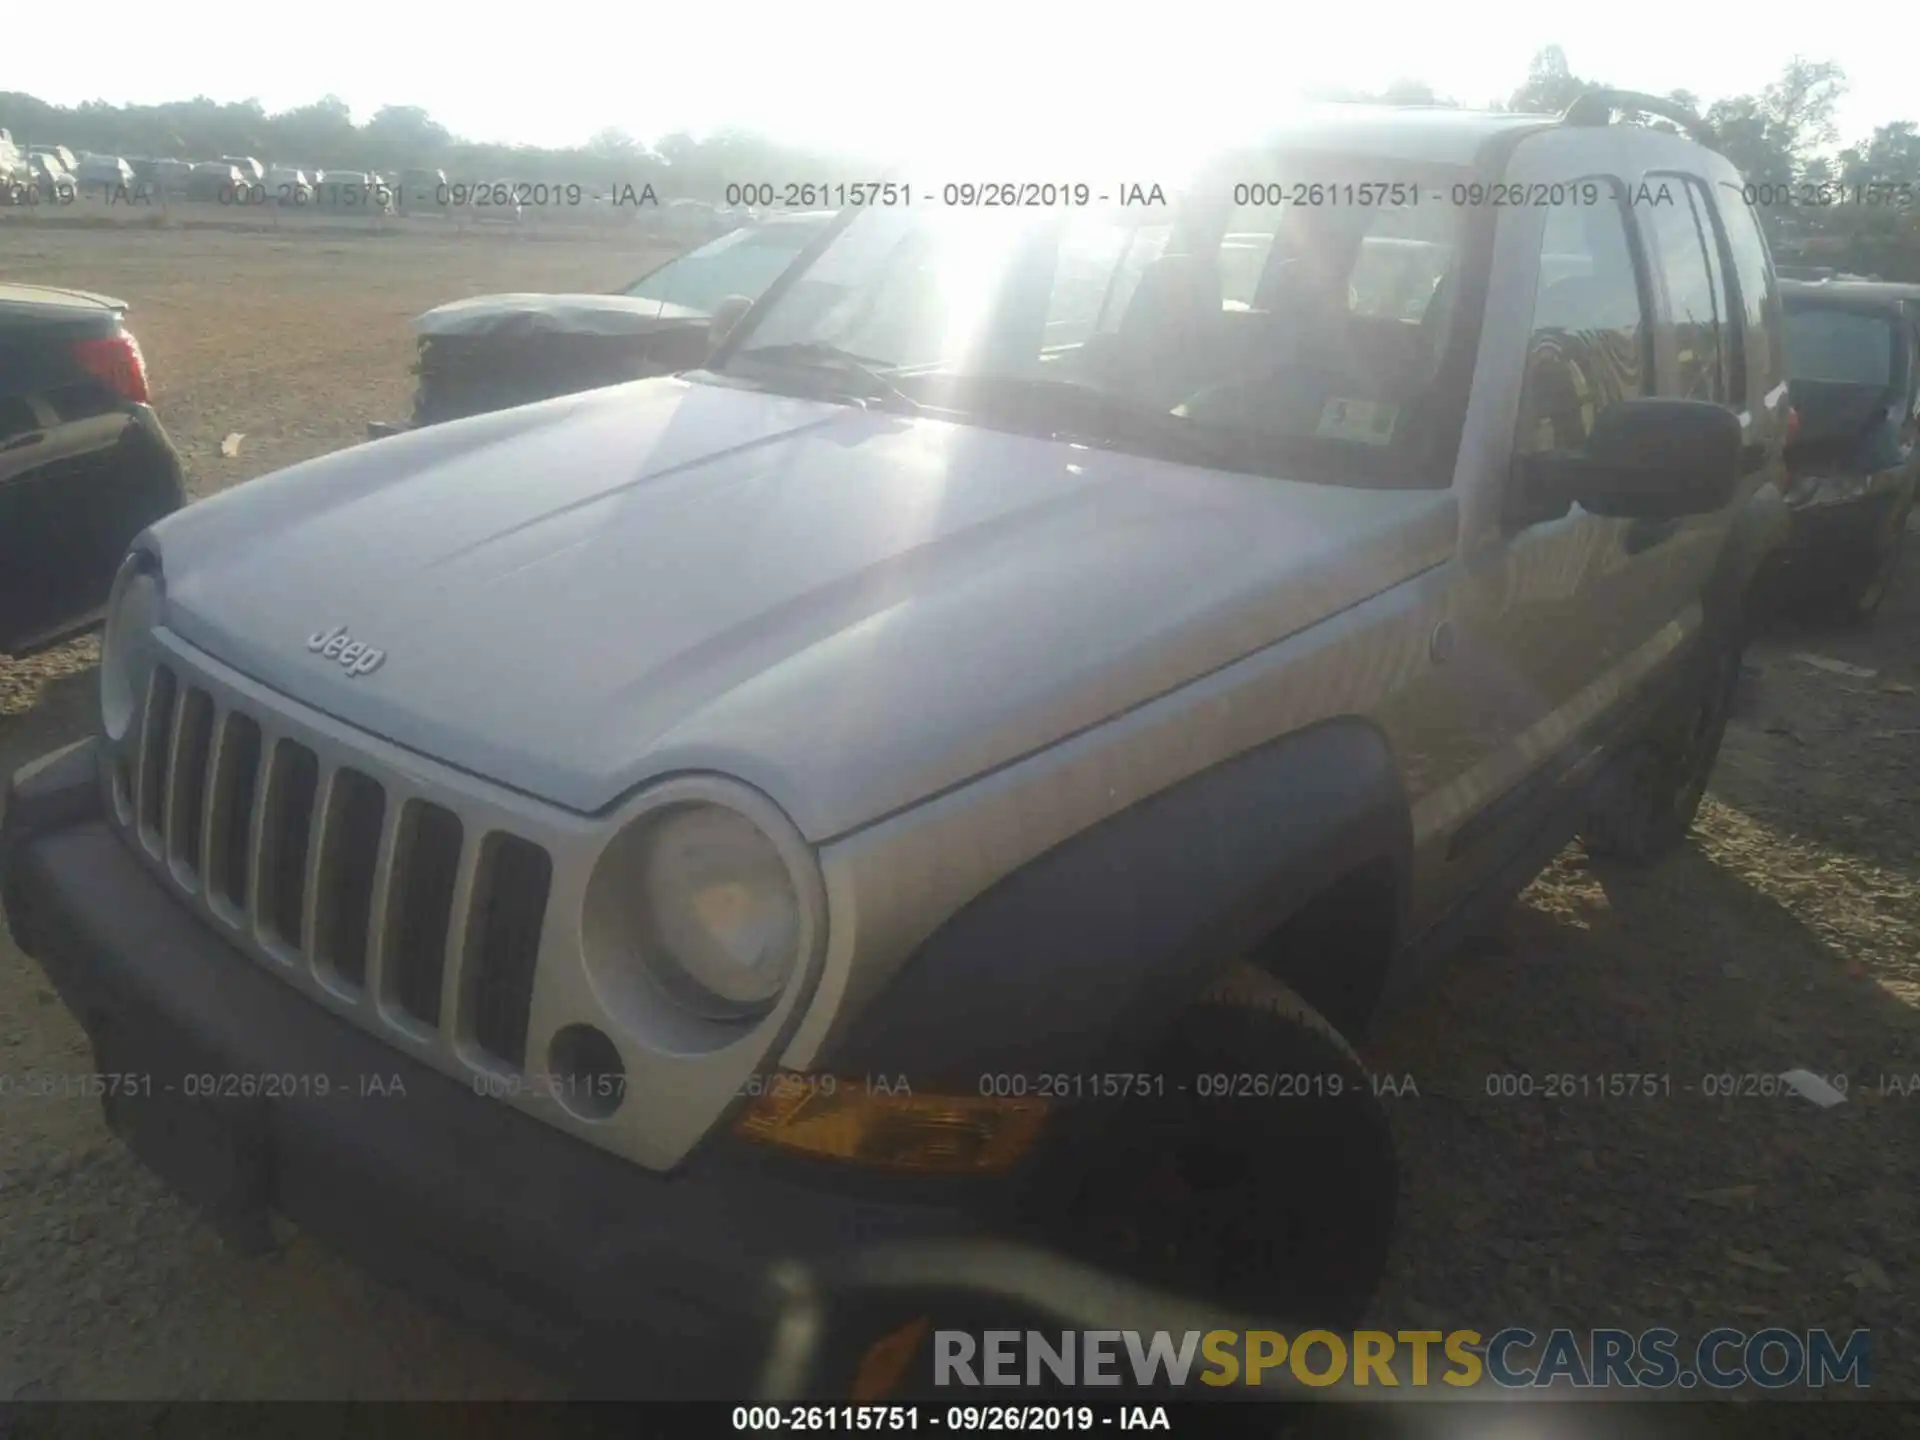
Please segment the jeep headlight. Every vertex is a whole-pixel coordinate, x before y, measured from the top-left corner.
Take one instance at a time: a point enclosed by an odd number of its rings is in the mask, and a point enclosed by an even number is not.
[[[124,561],[112,587],[102,636],[99,672],[102,728],[108,741],[118,745],[128,734],[142,701],[151,668],[150,632],[161,622],[164,605],[164,586],[157,566],[149,555],[136,552]]]
[[[743,814],[718,804],[696,802],[672,805],[642,818],[603,855],[593,908],[604,916],[614,907],[624,912],[617,924],[629,957],[670,997],[692,1012],[716,1020],[752,1019],[774,1008],[799,963],[803,929],[801,902],[784,856],[769,836]]]

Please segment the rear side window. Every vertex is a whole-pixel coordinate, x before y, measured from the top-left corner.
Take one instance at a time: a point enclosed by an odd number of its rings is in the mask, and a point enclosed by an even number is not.
[[[1727,202],[1719,207],[1732,259],[1742,321],[1747,376],[1750,386],[1770,387],[1779,378],[1773,352],[1776,339],[1770,319],[1775,286],[1766,242],[1752,211],[1725,186],[1720,193]],[[1750,395],[1742,403],[1750,403],[1762,397]]]
[[[1866,386],[1889,386],[1895,379],[1895,353],[1903,340],[1888,317],[1827,306],[1793,306],[1787,313],[1785,339],[1789,373],[1794,379],[1845,383]]]
[[[1558,449],[1578,452],[1586,447],[1597,415],[1614,403],[1648,394],[1650,387],[1647,328],[1641,286],[1622,206],[1616,203],[1568,204],[1551,209],[1545,219],[1516,450],[1523,454]],[[1607,181],[1606,192],[1617,195],[1618,187]]]
[[[1737,309],[1733,290],[1729,283],[1725,247],[1709,193],[1699,181],[1688,179],[1687,189],[1705,245],[1717,322],[1722,402],[1742,406],[1746,392],[1745,358],[1740,345]]]
[[[1661,279],[1673,331],[1674,375],[1665,378],[1661,390],[1678,398],[1727,403],[1731,396],[1723,347],[1724,297],[1715,284],[1714,239],[1711,223],[1702,215],[1694,187],[1677,176],[1660,177],[1661,198],[1643,204],[1654,266]]]

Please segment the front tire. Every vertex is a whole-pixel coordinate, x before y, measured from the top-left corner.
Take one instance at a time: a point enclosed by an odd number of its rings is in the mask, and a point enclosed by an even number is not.
[[[1365,1064],[1333,1026],[1275,977],[1244,962],[1232,966],[1175,1024],[1173,1036],[1150,1071],[1160,1084],[1156,1094],[1116,1105],[1104,1133],[1081,1152],[1061,1206],[1046,1221],[1046,1240],[1078,1258],[1177,1293],[1206,1296],[1241,1311],[1299,1327],[1351,1328],[1361,1318],[1385,1268],[1398,1199],[1398,1171],[1388,1120]]]

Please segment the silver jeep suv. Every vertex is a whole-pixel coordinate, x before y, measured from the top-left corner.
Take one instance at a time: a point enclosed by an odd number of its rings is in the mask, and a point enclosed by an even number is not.
[[[104,644],[100,733],[14,776],[0,838],[8,921],[94,1037],[113,1123],[152,1166],[253,1239],[273,1209],[379,1267],[632,1376],[640,1343],[686,1389],[733,1387],[714,1372],[773,1262],[886,1239],[1011,1234],[1270,1312],[1341,1323],[1363,1303],[1384,1262],[1396,1185],[1376,1087],[1351,1047],[1375,1013],[1488,907],[1506,902],[1571,836],[1644,860],[1682,840],[1715,760],[1742,641],[1741,595],[1777,530],[1785,399],[1773,268],[1732,166],[1696,137],[1612,118],[1660,103],[1608,92],[1559,117],[1333,107],[1208,158],[1161,200],[1143,186],[1049,208],[942,205],[940,188],[841,215],[728,334],[702,370],[556,399],[363,445],[198,503],[143,535],[119,578]]]

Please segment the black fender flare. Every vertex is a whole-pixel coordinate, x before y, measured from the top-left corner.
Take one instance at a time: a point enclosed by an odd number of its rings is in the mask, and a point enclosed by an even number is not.
[[[905,1076],[913,1088],[976,1095],[989,1075],[1074,1076],[1130,1071],[1146,1058],[1166,1028],[1230,962],[1243,956],[1311,898],[1362,867],[1387,862],[1393,877],[1394,943],[1402,937],[1411,851],[1411,808],[1385,736],[1369,721],[1349,717],[1319,723],[1212,766],[1090,827],[1001,879],[945,921],[821,1059],[820,1069],[848,1075]]]

